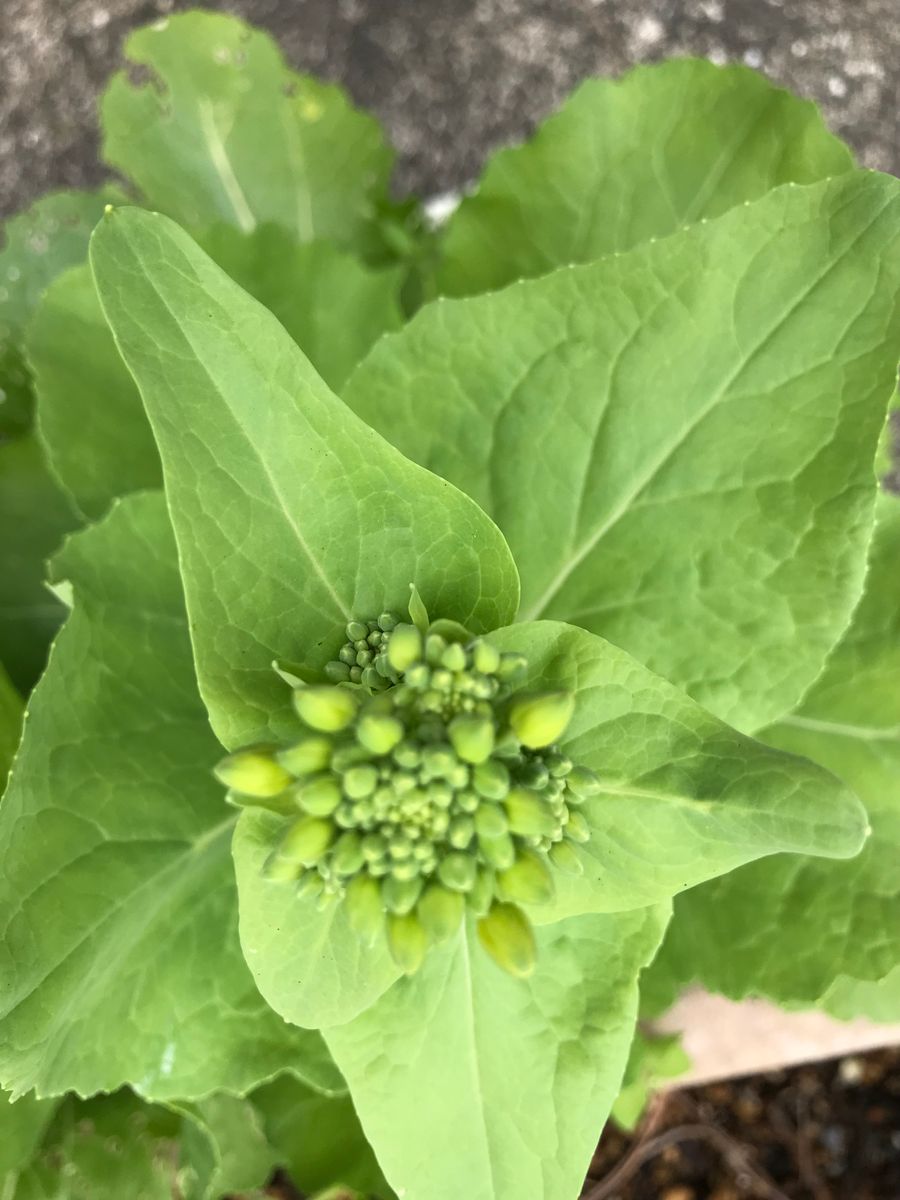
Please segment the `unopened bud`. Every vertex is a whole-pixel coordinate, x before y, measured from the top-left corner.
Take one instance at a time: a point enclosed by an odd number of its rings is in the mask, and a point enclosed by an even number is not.
[[[448,734],[452,745],[458,756],[465,762],[476,764],[484,763],[490,756],[495,744],[495,732],[493,723],[489,717],[472,714],[464,714],[454,718],[448,728]]]
[[[303,864],[283,857],[277,850],[270,854],[264,865],[263,872],[264,876],[272,882],[287,883],[297,880],[304,870]]]
[[[428,943],[426,931],[415,914],[408,913],[403,915],[389,914],[387,921],[388,944],[392,957],[399,968],[406,974],[414,974],[422,964]]]
[[[548,857],[555,867],[567,874],[574,875],[581,875],[584,869],[582,861],[574,847],[570,842],[563,840],[552,845],[548,852]]]
[[[384,878],[381,887],[383,905],[389,912],[401,915],[411,912],[419,898],[422,888],[422,881],[420,876],[414,875],[409,878],[399,878],[393,873]]]
[[[368,875],[357,875],[348,885],[344,901],[351,926],[362,939],[371,945],[384,925],[384,917],[380,884]]]
[[[453,847],[459,850],[464,850],[469,846],[475,831],[475,823],[472,817],[468,815],[461,815],[454,818],[449,825],[448,840]]]
[[[305,812],[315,817],[326,817],[334,813],[341,801],[342,795],[339,783],[332,775],[320,775],[309,780],[298,787],[295,794],[298,802]]]
[[[504,899],[525,904],[540,904],[549,902],[554,896],[554,885],[552,875],[542,858],[533,852],[520,850],[516,860],[511,867],[498,873],[497,879],[498,889]]]
[[[523,695],[514,699],[509,710],[510,725],[523,745],[533,749],[545,747],[558,740],[566,730],[574,711],[575,697],[571,692],[557,692]]]
[[[218,763],[214,770],[216,777],[227,787],[245,796],[261,798],[270,798],[277,795],[290,785],[292,778],[288,771],[275,760],[271,748],[260,746],[246,748],[228,756]]]
[[[441,658],[441,665],[446,669],[453,672],[460,672],[464,670],[467,662],[465,650],[461,644],[454,642],[449,645],[444,651]]]
[[[278,848],[279,856],[309,866],[318,862],[330,845],[334,835],[334,828],[330,821],[311,816],[307,816],[294,823],[288,830]]]
[[[507,903],[498,903],[478,922],[477,931],[481,944],[501,968],[519,978],[527,978],[533,971],[536,959],[536,948],[533,931],[527,917],[516,905]]]
[[[486,675],[493,674],[498,670],[500,663],[500,653],[495,647],[486,641],[479,640],[472,646],[473,664],[475,670]]]
[[[368,626],[362,622],[356,621],[350,621],[346,627],[346,636],[350,642],[362,641],[367,639],[369,632]]]
[[[472,784],[475,790],[479,795],[488,799],[498,800],[502,799],[507,795],[510,785],[510,779],[509,772],[505,765],[494,758],[476,765],[472,774]]]
[[[277,762],[295,778],[321,771],[328,767],[331,755],[332,743],[328,738],[312,736],[305,738],[293,745],[280,750],[276,755]]]
[[[566,783],[569,790],[576,796],[580,798],[587,798],[597,794],[602,790],[602,784],[594,772],[582,766],[574,766],[566,777]]]
[[[462,894],[447,889],[439,884],[432,884],[425,891],[418,902],[417,913],[423,926],[434,941],[439,942],[451,936],[459,926],[465,907],[465,901]]]
[[[564,828],[564,832],[567,837],[578,843],[584,843],[588,841],[590,837],[590,827],[582,813],[578,811],[573,811],[569,813],[568,820]]]
[[[500,662],[496,672],[502,681],[508,682],[524,671],[527,665],[527,660],[523,655],[511,652],[501,654]]]
[[[387,649],[387,658],[393,670],[399,674],[405,673],[407,669],[419,660],[422,654],[422,637],[415,625],[403,624],[398,624],[391,633]]]
[[[361,764],[350,768],[343,776],[343,791],[350,798],[356,800],[362,799],[372,795],[378,784],[378,770],[370,764]]]
[[[489,910],[494,897],[495,879],[493,871],[489,867],[479,866],[475,881],[472,888],[466,897],[466,902],[473,913],[477,916],[484,916]]]
[[[341,661],[331,661],[324,666],[324,674],[330,683],[335,684],[345,683],[351,681],[351,666]]]
[[[365,860],[362,849],[362,839],[359,833],[354,830],[349,830],[341,834],[333,849],[330,864],[335,873],[342,876],[356,874],[362,867]]]
[[[551,836],[557,831],[557,821],[549,805],[536,793],[515,786],[504,801],[510,828],[513,832],[525,837],[534,837]]]
[[[486,862],[498,870],[510,867],[515,860],[515,844],[508,832],[494,837],[479,837],[479,847]]]
[[[367,713],[360,717],[356,727],[356,736],[364,748],[377,755],[386,755],[396,748],[404,736],[403,724],[396,718],[386,715]]]
[[[438,876],[441,882],[448,888],[455,891],[464,892],[468,891],[474,882],[477,864],[474,857],[462,852],[455,851],[448,854],[441,862],[438,868]]]
[[[306,687],[295,690],[293,697],[295,709],[302,720],[310,727],[322,732],[336,732],[344,729],[350,724],[357,711],[357,703],[355,695],[348,689],[336,687]]]
[[[496,838],[506,833],[508,828],[508,821],[505,810],[499,805],[484,800],[474,814],[475,831],[480,838]]]

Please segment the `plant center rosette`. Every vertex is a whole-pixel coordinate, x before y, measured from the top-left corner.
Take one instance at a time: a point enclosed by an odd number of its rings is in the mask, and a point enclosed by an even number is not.
[[[346,643],[324,672],[332,684],[296,686],[292,701],[305,730],[293,745],[253,745],[224,758],[215,771],[237,805],[257,804],[285,816],[284,834],[265,867],[269,878],[295,884],[322,905],[345,903],[352,928],[368,944],[385,933],[393,959],[408,974],[418,969],[429,946],[453,935],[467,909],[477,918],[480,943],[501,967],[520,978],[535,967],[535,940],[522,905],[548,903],[554,896],[554,872],[582,873],[578,846],[589,838],[589,827],[578,807],[600,788],[595,774],[566,757],[557,744],[571,719],[575,699],[569,692],[528,692],[516,688],[527,664],[521,654],[503,653],[450,620],[404,624],[387,612],[375,620],[349,623]]]

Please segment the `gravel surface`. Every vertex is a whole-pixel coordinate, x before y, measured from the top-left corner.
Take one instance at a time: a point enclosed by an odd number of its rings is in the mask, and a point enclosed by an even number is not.
[[[521,138],[586,75],[620,73],[631,64],[687,53],[757,66],[778,82],[820,102],[833,129],[847,137],[865,164],[888,170],[898,169],[897,114],[900,109],[900,23],[895,0],[572,0],[214,0],[207,7],[235,12],[273,32],[293,65],[344,83],[358,103],[379,114],[399,152],[397,190],[430,194],[460,187],[476,176],[486,155],[497,145]],[[134,26],[191,5],[169,0],[2,0],[0,7],[0,214],[16,210],[49,188],[90,184],[101,178],[95,130],[95,99],[119,59],[122,39]]]

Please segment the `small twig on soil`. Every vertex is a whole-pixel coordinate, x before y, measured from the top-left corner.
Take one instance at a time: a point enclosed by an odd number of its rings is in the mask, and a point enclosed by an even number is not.
[[[791,1200],[788,1196],[778,1188],[770,1178],[750,1161],[749,1152],[731,1136],[712,1126],[700,1124],[685,1124],[668,1130],[661,1134],[638,1144],[614,1171],[583,1196],[581,1200],[610,1200],[618,1187],[628,1181],[642,1165],[670,1146],[686,1140],[703,1140],[714,1146],[737,1174],[744,1174],[750,1177],[759,1189],[764,1200]]]

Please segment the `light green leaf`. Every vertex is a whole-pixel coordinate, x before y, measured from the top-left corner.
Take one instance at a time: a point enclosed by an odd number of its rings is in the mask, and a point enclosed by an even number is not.
[[[874,1021],[884,1023],[900,1023],[900,964],[880,980],[866,981],[839,975],[819,1002],[820,1006],[837,1018],[847,1020],[862,1016]]]
[[[263,997],[285,1020],[308,1029],[346,1022],[373,1003],[400,975],[383,940],[373,947],[365,946],[349,925],[344,904],[334,904],[319,913],[315,899],[297,895],[296,889],[264,877],[264,865],[283,830],[284,820],[262,810],[246,809],[241,815],[232,845],[240,899],[240,934],[244,954]]]
[[[23,714],[23,706],[21,698],[13,686],[0,662],[0,798],[2,796],[10,766],[20,739]]]
[[[622,1129],[630,1132],[636,1128],[654,1091],[661,1085],[679,1077],[690,1068],[690,1060],[682,1047],[679,1035],[647,1037],[638,1030],[633,1041],[620,1092],[612,1106],[611,1117]]]
[[[391,1193],[362,1130],[350,1096],[328,1097],[314,1091],[286,1073],[254,1092],[252,1097],[253,1105],[260,1114],[269,1141],[278,1149],[280,1162],[286,1169],[293,1183],[305,1193],[313,1194],[336,1184],[354,1188],[368,1195],[388,1197]]]
[[[364,1129],[393,1188],[408,1200],[505,1200],[570,1200],[578,1194],[598,1136],[620,1083],[634,1029],[638,972],[654,951],[668,916],[666,908],[614,915],[576,917],[538,930],[538,966],[528,981],[517,980],[501,971],[478,945],[472,928],[463,928],[450,945],[432,951],[418,974],[400,981],[371,1008],[347,1025],[327,1029],[324,1036],[349,1085]]]
[[[0,1194],[6,1200],[8,1196],[13,1195],[17,1174],[28,1165],[56,1108],[56,1102],[52,1100],[38,1100],[31,1096],[23,1096],[13,1104],[6,1093],[0,1092]]]
[[[115,194],[108,189],[100,192],[67,191],[47,194],[30,208],[7,221],[3,227],[4,244],[0,252],[0,434],[21,433],[29,424],[31,412],[31,384],[22,355],[22,339],[26,325],[45,288],[58,273],[85,258],[90,234],[106,204]]]
[[[35,1088],[42,1096],[72,1089],[84,1094],[115,1088],[126,1080],[151,1097],[202,1097],[218,1087],[241,1093],[290,1064],[298,1073],[324,1087],[342,1087],[318,1036],[287,1027],[267,1008],[257,993],[240,951],[230,845],[233,820],[209,771],[219,754],[196,689],[173,540],[161,495],[141,495],[119,505],[107,520],[70,541],[56,563],[55,578],[71,580],[75,606],[54,647],[51,662],[29,705],[25,735],[0,813],[0,979],[0,1076],[16,1094]]]
[[[201,691],[217,734],[228,748],[260,739],[290,693],[270,668],[274,658],[320,670],[341,644],[346,620],[405,608],[414,581],[430,608],[480,631],[513,618],[519,597],[516,569],[501,534],[472,502],[443,481],[414,466],[363,424],[332,394],[275,319],[223,274],[183,232],[163,217],[123,208],[103,220],[90,251],[101,301],[122,353],[139,385],[159,445],[180,556]]]
[[[764,77],[740,66],[717,67],[703,60],[678,60],[634,69],[620,80],[587,80],[524,146],[501,150],[491,159],[475,194],[465,200],[448,222],[438,286],[449,295],[473,294],[570,264],[589,262],[720,214],[785,182],[811,183],[852,168],[850,150],[828,132],[815,106],[772,86]]]
[[[40,447],[32,435],[27,434],[0,445],[0,657],[14,685],[25,695],[44,668],[49,645],[66,610],[45,586],[45,562],[76,524],[76,517],[48,472]]]
[[[249,1100],[220,1093],[194,1103],[174,1102],[169,1106],[185,1117],[181,1132],[181,1158],[184,1165],[179,1180],[181,1187],[180,1200],[219,1200],[222,1196],[253,1191],[264,1186],[279,1163],[278,1153],[267,1138],[254,1103]]]
[[[130,62],[150,75],[146,82],[133,83],[126,71],[114,76],[102,101],[103,157],[137,184],[149,206],[158,208],[185,225],[202,229],[219,218],[248,234],[264,221],[279,224],[300,241],[329,238],[348,245],[364,240],[386,187],[393,160],[375,120],[353,108],[340,89],[290,71],[270,36],[228,15],[194,11],[168,18],[132,33],[124,48]]]
[[[580,877],[558,876],[556,903],[531,911],[533,920],[552,921],[570,913],[614,911],[657,902],[753,859],[786,850],[840,857],[856,854],[863,842],[866,813],[848,787],[816,765],[772,749],[734,731],[618,648],[581,629],[552,621],[514,625],[491,635],[490,640],[504,651],[519,650],[529,661],[522,688],[572,691],[576,698],[575,714],[561,743],[568,755],[597,773],[603,789],[581,807],[591,829],[591,839],[580,849],[586,872]]]
[[[784,188],[708,223],[595,265],[564,270],[484,297],[429,305],[401,332],[382,340],[352,378],[343,396],[358,413],[407,455],[467,491],[503,528],[522,574],[522,618],[551,617],[581,625],[617,643],[733,725],[750,732],[790,712],[818,674],[860,595],[874,502],[873,456],[895,380],[900,328],[900,181],[872,174],[852,173],[820,185]]]
[[[897,869],[900,841],[900,500],[883,494],[864,599],[823,674],[797,711],[762,734],[770,744],[821,763],[856,789],[867,806],[872,833],[861,856],[844,864],[783,855],[741,869],[679,898],[669,936],[650,974],[655,986],[667,982],[670,996],[677,986],[698,978],[709,988],[735,998],[761,993],[783,1003],[815,1002],[840,975],[875,981],[900,964],[900,880]]]

